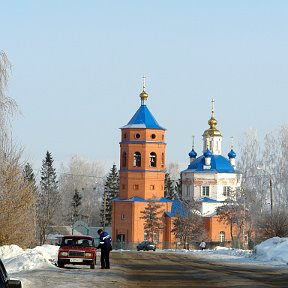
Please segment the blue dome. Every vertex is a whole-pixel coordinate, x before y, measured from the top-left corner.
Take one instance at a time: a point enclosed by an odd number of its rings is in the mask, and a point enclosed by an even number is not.
[[[229,160],[231,158],[235,158],[236,156],[236,154],[234,150],[232,148],[231,150],[228,154]]]
[[[188,154],[190,158],[196,158],[197,157],[197,153],[195,152],[194,148],[188,153],[190,154]]]
[[[205,152],[204,151],[204,156],[207,157],[211,157],[212,156],[212,152],[207,148]]]
[[[139,128],[158,129],[165,130],[165,128],[161,127],[156,120],[152,114],[149,110],[146,105],[141,105],[134,115],[128,123],[128,124],[121,128]]]
[[[188,167],[185,171],[194,172],[208,172],[231,173],[235,173],[235,169],[233,167],[230,163],[228,159],[227,159],[221,155],[213,155],[212,153],[211,158],[211,165],[210,163],[211,168],[209,169],[204,169],[203,166],[205,166],[205,156],[203,155],[194,160]]]

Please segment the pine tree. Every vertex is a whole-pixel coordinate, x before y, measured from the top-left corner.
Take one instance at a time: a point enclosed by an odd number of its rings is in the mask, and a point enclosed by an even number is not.
[[[172,181],[169,173],[167,173],[165,174],[164,191],[164,197],[168,199],[173,200],[175,199],[175,192],[173,184],[173,181]]]
[[[35,176],[32,167],[30,163],[26,163],[24,167],[23,172],[24,180],[30,188],[32,192],[33,196],[33,201],[31,201],[31,205],[29,208],[29,215],[30,213],[29,221],[31,222],[29,231],[34,235],[34,243],[32,244],[36,244],[37,230],[36,225],[37,227],[37,216],[36,211],[37,207],[36,206],[37,192],[37,188]]]
[[[178,180],[177,182],[176,180],[175,191],[176,195],[175,198],[178,198],[180,201],[182,198],[182,181],[181,176]]]
[[[120,184],[119,173],[115,164],[114,163],[106,179],[104,186],[104,191],[102,208],[101,213],[102,223],[103,227],[110,226],[112,222],[112,203],[113,199],[119,197],[119,192]]]
[[[58,190],[58,183],[56,180],[56,172],[53,166],[53,159],[51,154],[47,150],[46,156],[42,163],[41,172],[40,188],[37,209],[37,218],[40,232],[39,238],[41,246],[45,242],[47,235],[47,228],[54,224],[55,216],[59,206],[60,202],[60,196]]]
[[[37,188],[35,176],[32,168],[30,164],[31,163],[26,163],[26,165],[24,167],[23,172],[24,178],[31,186],[32,190],[36,193]]]
[[[148,237],[148,240],[154,241],[155,236],[159,235],[159,232],[164,228],[163,221],[163,214],[164,210],[161,209],[162,205],[156,202],[156,199],[153,199],[149,200],[147,205],[144,209],[143,211],[139,211],[144,215],[140,218],[144,220],[144,230]]]
[[[75,189],[75,192],[73,196],[72,203],[73,211],[72,218],[74,222],[78,220],[79,220],[79,211],[78,209],[80,205],[81,207],[82,201],[82,197],[78,191],[79,190]]]

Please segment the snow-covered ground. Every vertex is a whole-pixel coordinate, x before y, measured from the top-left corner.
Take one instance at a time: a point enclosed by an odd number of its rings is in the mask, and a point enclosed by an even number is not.
[[[284,266],[288,267],[288,238],[284,238],[274,237],[263,242],[255,247],[254,251],[217,247],[212,250],[207,249],[203,251],[197,250],[158,250],[158,252],[162,252],[193,253],[198,255],[202,255],[205,259],[237,263],[252,263],[257,265]],[[56,269],[55,265],[59,246],[49,245],[38,246],[33,249],[23,249],[16,245],[7,245],[0,247],[0,258],[2,259],[7,270],[10,275],[22,271],[37,269],[50,269],[48,268]]]

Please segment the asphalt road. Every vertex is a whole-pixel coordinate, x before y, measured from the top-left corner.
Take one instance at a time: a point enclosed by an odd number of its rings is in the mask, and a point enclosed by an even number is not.
[[[100,287],[104,288],[108,287],[112,288],[157,287],[171,287],[175,288],[186,287],[224,287],[228,288],[237,287],[288,287],[288,268],[270,267],[261,267],[254,265],[213,262],[207,262],[201,256],[181,253],[165,253],[149,251],[145,252],[127,251],[112,251],[111,256],[111,270],[99,269],[99,256],[97,262],[98,266],[93,271],[89,267],[71,266],[63,269],[59,268],[43,270],[36,270],[18,273],[16,276],[23,280],[23,288],[75,287],[80,288]]]

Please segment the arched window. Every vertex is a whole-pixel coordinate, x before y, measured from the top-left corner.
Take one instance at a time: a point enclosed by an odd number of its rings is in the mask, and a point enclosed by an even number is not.
[[[155,152],[151,152],[150,155],[150,167],[156,167],[156,159],[157,161],[156,157],[156,153]]]
[[[222,231],[220,233],[220,242],[225,242],[225,233],[226,232]]]
[[[122,167],[126,167],[127,165],[127,153],[125,152],[123,152],[122,157]]]
[[[162,154],[161,165],[163,168],[165,163],[164,164],[165,160],[165,157],[163,152]]]
[[[139,152],[135,152],[134,155],[134,164],[133,162],[134,167],[141,167],[141,153]]]

